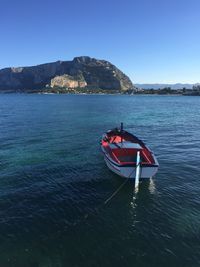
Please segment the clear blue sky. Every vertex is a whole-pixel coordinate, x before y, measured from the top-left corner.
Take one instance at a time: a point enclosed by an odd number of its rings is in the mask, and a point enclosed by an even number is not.
[[[74,56],[86,55],[110,61],[126,73],[136,83],[164,83],[187,82],[191,83],[200,82],[200,0],[70,0],[58,0],[54,1],[40,0],[0,0],[0,36],[0,67],[33,65],[58,60],[71,60]]]

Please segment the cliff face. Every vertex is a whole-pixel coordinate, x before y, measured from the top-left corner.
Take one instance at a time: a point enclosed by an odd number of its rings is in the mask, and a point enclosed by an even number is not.
[[[70,61],[61,61],[39,65],[31,67],[8,68],[0,70],[0,91],[25,91],[38,90],[43,88],[48,85],[52,87],[64,87],[68,88],[85,87],[98,88],[108,90],[115,90],[124,91],[130,89],[135,89],[130,79],[122,72],[116,67],[109,62],[104,60],[98,60],[93,58],[87,57],[77,57]]]
[[[76,76],[72,76],[65,74],[64,75],[58,76],[54,77],[56,78],[51,79],[50,87],[52,88],[56,87],[63,88],[83,88],[87,86],[87,82],[85,81],[84,77]]]

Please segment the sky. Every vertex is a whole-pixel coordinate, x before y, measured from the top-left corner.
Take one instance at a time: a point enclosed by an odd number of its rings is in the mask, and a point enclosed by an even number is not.
[[[193,83],[200,82],[200,0],[55,0],[0,0],[0,68],[15,66],[28,66],[60,60],[71,60],[77,56],[88,56],[108,60],[129,76],[134,83]]]

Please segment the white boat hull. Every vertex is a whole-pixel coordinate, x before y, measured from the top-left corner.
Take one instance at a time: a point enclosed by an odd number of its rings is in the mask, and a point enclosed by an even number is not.
[[[135,179],[136,173],[136,167],[134,166],[128,167],[122,166],[124,167],[118,166],[115,164],[111,162],[113,161],[108,160],[106,156],[104,156],[104,159],[109,169],[118,175],[123,177],[126,178]],[[154,176],[156,173],[158,169],[158,166],[154,166],[148,167],[144,166],[146,167],[141,167],[141,169],[140,178],[144,178],[148,179]]]
[[[135,179],[136,185],[139,178],[146,178],[148,179],[154,176],[158,170],[159,165],[157,160],[153,152],[145,145],[143,141],[142,141],[132,134],[128,132],[123,130],[123,126],[121,123],[121,129],[116,128],[112,130],[107,131],[102,137],[101,142],[101,148],[104,155],[104,159],[109,169],[118,175],[126,178]]]

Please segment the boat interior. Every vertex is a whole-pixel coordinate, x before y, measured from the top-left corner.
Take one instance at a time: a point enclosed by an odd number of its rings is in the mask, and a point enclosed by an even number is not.
[[[112,155],[116,162],[123,164],[132,163],[136,163],[137,157],[137,153],[138,149],[126,148],[115,148],[111,150]],[[147,157],[144,152],[144,150],[141,150],[140,157],[142,163],[151,163],[149,159]]]
[[[148,148],[143,147],[137,142],[134,143],[133,141],[122,138],[124,137],[118,136],[113,136],[108,139],[110,140],[106,140],[104,144],[108,146],[109,146],[110,156],[118,163],[123,165],[124,164],[131,164],[136,163],[137,157],[137,151],[140,151],[140,159],[141,163],[146,164],[151,164],[152,162],[152,157],[150,153],[147,149]]]

